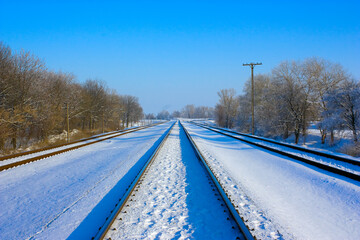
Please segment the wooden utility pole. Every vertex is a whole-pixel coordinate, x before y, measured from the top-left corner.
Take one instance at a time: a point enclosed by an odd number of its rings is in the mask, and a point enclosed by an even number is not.
[[[104,111],[103,109],[102,116],[102,133],[104,133]]]
[[[243,66],[250,66],[251,68],[251,103],[252,119],[252,135],[254,135],[255,126],[254,121],[254,90],[254,77],[253,70],[255,65],[262,65],[262,63],[246,63],[248,64],[243,64]]]
[[[68,143],[70,139],[69,138],[69,105],[70,104],[66,103],[67,115],[67,141]]]

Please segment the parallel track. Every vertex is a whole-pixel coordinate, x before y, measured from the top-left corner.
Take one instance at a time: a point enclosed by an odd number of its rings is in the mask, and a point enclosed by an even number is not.
[[[158,125],[163,123],[158,123],[147,126],[138,127],[130,129],[118,131],[105,134],[99,136],[95,136],[88,138],[79,140],[72,142],[59,145],[45,148],[26,152],[16,154],[0,158],[1,161],[9,160],[18,157],[25,156],[30,154],[39,153],[53,149],[53,152],[43,154],[14,162],[4,165],[0,166],[0,171],[1,171],[15,167],[25,164],[43,159],[49,157],[66,152],[90,145],[113,138],[123,135],[141,130],[147,128]],[[67,146],[78,143],[83,142],[89,141],[90,139],[95,141],[93,141],[78,145],[59,150],[54,149]],[[104,136],[110,136],[105,138]],[[100,138],[97,140],[94,140],[98,138]]]
[[[237,225],[240,231],[243,235],[243,238],[247,240],[254,240],[254,238],[245,224],[238,212],[235,208],[230,198],[224,190],[215,175],[198,149],[196,145],[187,131],[179,121],[180,128],[184,130],[188,139],[192,146],[197,157],[203,165],[205,170],[208,174],[216,187],[227,207],[230,213]],[[122,211],[125,206],[129,204],[128,201],[131,196],[134,196],[134,192],[139,187],[143,180],[142,180],[145,176],[148,169],[151,165],[161,149],[169,135],[173,125],[169,131],[166,136],[159,145],[143,169],[132,183],[124,197],[120,201],[112,212],[104,226],[100,228],[98,234],[91,239],[104,239],[107,233],[110,229],[117,217]]]
[[[239,212],[235,207],[231,198],[224,189],[220,182],[217,178],[212,168],[207,162],[205,158],[201,153],[196,144],[193,140],[191,136],[188,132],[186,128],[180,123],[195,152],[198,158],[203,164],[207,172],[210,176],[225,203],[234,219],[243,235],[246,240],[253,240],[254,238],[245,224],[243,219],[239,214]]]
[[[284,143],[277,142],[269,139],[265,139],[260,137],[253,136],[229,130],[197,123],[191,122],[193,124],[200,127],[204,128],[222,135],[230,137],[249,144],[271,151],[282,155],[305,163],[327,171],[333,173],[349,178],[356,181],[360,181],[360,175],[355,174],[329,165],[323,164],[320,162],[314,161],[304,157],[294,154],[290,152],[286,152],[266,145],[232,135],[233,134],[254,139],[261,141],[267,142],[281,146],[284,146],[298,151],[302,151],[305,153],[310,153],[322,157],[326,157],[335,160],[352,164],[356,166],[360,166],[360,162],[347,158],[339,156],[329,154],[288,144]]]
[[[90,137],[77,140],[66,143],[56,145],[34,150],[23,152],[17,153],[10,155],[0,157],[0,161],[6,160],[18,157],[36,153],[43,151],[49,150],[73,144],[90,140],[95,139],[101,137],[107,136],[113,134],[127,131],[130,129],[125,129],[123,130],[116,131],[114,132],[110,132],[105,134],[92,136]],[[135,128],[131,128],[134,129],[139,128],[141,127],[137,127]]]
[[[360,166],[360,161],[356,161],[352,159],[340,156],[314,150],[286,143],[279,142],[274,140],[261,137],[247,134],[234,131],[217,127],[193,122],[191,122],[199,126],[216,129],[222,131],[242,136],[258,140],[275,144],[280,146],[284,146],[290,148],[308,153],[314,154],[320,156],[329,158],[359,166]]]

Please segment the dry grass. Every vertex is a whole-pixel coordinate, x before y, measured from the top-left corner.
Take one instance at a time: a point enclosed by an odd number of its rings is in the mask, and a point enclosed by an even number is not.
[[[25,152],[27,151],[40,149],[48,147],[56,146],[67,143],[66,142],[66,138],[58,138],[60,139],[51,140],[47,139],[43,141],[39,141],[30,145],[26,146],[23,146],[22,148],[14,150],[9,148],[5,149],[4,150],[0,152],[0,156],[5,156],[10,155],[21,152]],[[101,129],[97,129],[99,130],[87,131],[78,131],[74,134],[71,135],[70,142],[72,142],[81,139],[90,137],[97,134],[101,133]]]

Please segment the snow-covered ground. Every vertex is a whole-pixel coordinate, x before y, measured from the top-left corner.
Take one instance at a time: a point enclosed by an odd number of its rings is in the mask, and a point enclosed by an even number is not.
[[[105,239],[225,239],[236,239],[240,234],[237,228],[233,229],[232,226],[236,226],[226,209],[222,200],[218,201],[219,195],[215,196],[204,168],[197,158],[184,132],[179,129],[179,125],[176,124],[169,137],[150,168],[135,196],[131,196],[131,201],[128,201],[129,206],[124,208],[111,227]]]
[[[173,122],[169,122],[164,124],[121,136],[45,159],[0,172],[0,239],[89,239],[96,234],[113,208],[156,147]],[[256,147],[193,125],[184,123],[187,129],[232,199],[254,235],[259,239],[360,239],[360,183]],[[203,168],[197,159],[184,133],[176,126],[143,181],[131,204],[126,209],[127,213],[121,215],[122,220],[109,235],[113,240],[117,237],[124,239],[148,238],[154,239],[182,238],[211,239],[235,239],[238,233],[232,228],[234,224],[231,219],[227,221],[228,213],[224,213],[225,208],[215,195]]]
[[[97,136],[97,138],[93,139],[88,139],[84,141],[78,142],[71,144],[59,147],[51,148],[51,149],[33,153],[17,157],[11,158],[4,160],[0,161],[0,166],[3,166],[8,164],[25,160],[31,158],[47,154],[65,149],[82,145],[86,143],[94,142],[102,139],[112,137],[110,136],[115,136],[122,133],[123,132],[119,132],[115,131],[111,134],[109,135],[101,134],[92,136],[94,137]],[[125,131],[131,130],[131,128],[126,130]]]
[[[334,143],[331,144],[330,139],[330,134],[327,134],[325,144],[321,144],[321,135],[319,130],[314,123],[312,124],[307,131],[307,134],[305,138],[305,145],[304,142],[304,136],[301,135],[299,139],[299,144],[306,147],[310,147],[317,150],[323,150],[347,154],[346,147],[354,146],[352,131],[348,130],[338,130],[334,131]],[[288,143],[294,144],[295,138],[293,133],[286,139],[279,138],[277,139]],[[358,131],[358,136],[360,133],[360,131]],[[357,155],[358,159],[360,156]]]
[[[254,229],[253,233],[260,239],[271,238],[298,239],[360,239],[360,183],[316,168],[308,165],[282,156],[241,142],[235,139],[229,138],[191,124],[184,124],[207,160],[212,165],[221,181],[237,204],[243,217],[247,220],[249,227]]]
[[[234,132],[223,131],[220,129],[214,129],[212,130],[219,132],[223,132],[228,135],[230,135],[236,138],[241,139],[252,142],[258,144],[262,146],[270,147],[272,149],[280,150],[280,151],[288,153],[294,156],[298,156],[307,159],[311,161],[320,163],[326,165],[358,175],[360,175],[360,165],[359,167],[360,159],[355,157],[354,157],[343,154],[337,153],[332,153],[334,152],[319,149],[318,152],[322,152],[328,154],[332,156],[338,156],[346,158],[353,161],[359,165],[352,164],[331,158],[320,156],[316,154],[311,153],[302,151],[301,149],[306,149],[305,147],[299,147],[300,149],[294,149],[286,146],[290,146],[292,144],[280,145],[275,141],[270,139],[271,142],[263,141],[263,139],[270,140],[265,138],[259,137],[254,138],[249,135],[240,135]]]
[[[334,130],[334,143],[330,143],[330,134],[327,134],[325,144],[321,144],[321,135],[319,130],[316,125],[316,123],[312,123],[307,130],[307,133],[305,137],[301,134],[299,138],[299,143],[295,144],[295,138],[294,134],[290,132],[290,136],[286,139],[280,136],[273,138],[274,140],[299,146],[306,147],[319,151],[332,152],[335,154],[349,154],[345,148],[354,148],[353,135],[352,131],[348,130]],[[189,121],[193,121],[197,123],[210,125],[211,126],[217,126],[214,120],[200,120],[188,119]],[[360,156],[354,155],[359,159],[360,159]],[[358,131],[358,136],[360,133],[360,131]],[[235,129],[228,129],[231,130]]]
[[[122,197],[127,187],[156,147],[164,133],[173,124],[169,122],[164,124],[114,138],[92,145],[17,167],[0,172],[0,239],[91,239],[105,220],[118,198]]]

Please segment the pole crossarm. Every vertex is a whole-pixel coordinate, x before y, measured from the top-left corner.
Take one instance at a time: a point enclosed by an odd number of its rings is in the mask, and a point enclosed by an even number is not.
[[[243,64],[243,66],[249,66],[254,67],[256,65],[262,65],[262,63],[245,63],[247,64]]]

